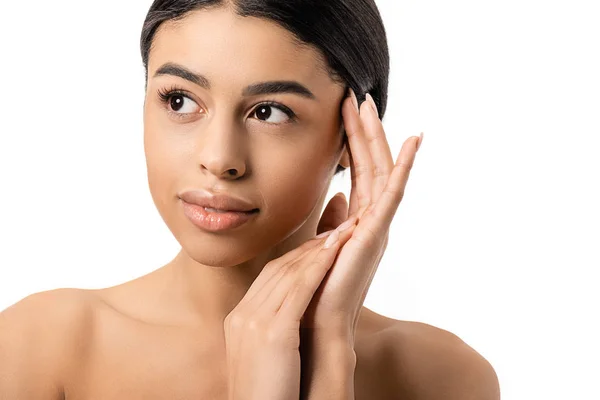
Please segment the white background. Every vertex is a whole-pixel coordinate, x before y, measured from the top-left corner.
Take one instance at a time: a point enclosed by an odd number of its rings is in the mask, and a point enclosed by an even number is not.
[[[405,196],[393,223],[388,247],[364,305],[396,319],[422,321],[455,333],[491,362],[499,376],[503,399],[600,399],[599,376],[598,280],[596,271],[600,266],[600,160],[600,28],[597,1],[425,1],[379,0],[379,6],[386,25],[392,62],[388,110],[383,122],[395,157],[404,138],[426,132]],[[155,209],[147,187],[143,148],[142,107],[145,81],[138,44],[142,23],[151,1],[33,1],[4,3],[0,28],[2,93],[0,100],[0,310],[34,292],[62,287],[99,288],[124,282],[154,270],[170,260],[180,248]],[[333,184],[330,196],[342,189],[349,196],[349,172]]]

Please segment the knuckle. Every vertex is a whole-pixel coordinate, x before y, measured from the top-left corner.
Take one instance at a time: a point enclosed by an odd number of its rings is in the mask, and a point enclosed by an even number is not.
[[[375,232],[369,227],[368,226],[365,230],[366,236],[366,241],[369,246],[369,247],[373,246],[379,241],[379,237],[376,232]]]
[[[288,261],[281,263],[282,262],[275,264],[271,270],[271,273],[279,277],[285,274],[292,267],[295,262],[295,260],[288,260]]]
[[[379,235],[375,232],[369,227],[365,227],[361,230],[360,234],[355,237],[352,237],[351,240],[355,240],[359,245],[359,247],[366,249],[373,249],[379,241]]]
[[[383,193],[392,197],[396,203],[400,203],[402,200],[404,196],[405,192],[403,189],[398,190],[394,190],[387,188],[385,189],[384,189]]]
[[[376,205],[375,203],[370,203],[365,209],[363,215],[368,215],[374,213],[374,212]]]
[[[369,217],[369,215],[374,213],[375,205],[375,203],[371,203],[369,198],[368,201],[363,201],[368,204],[363,205],[360,209],[358,213],[361,219],[362,218]]]
[[[290,261],[286,262],[279,266],[279,268],[277,271],[277,275],[280,276],[286,272],[287,271],[288,271],[292,264],[293,266],[294,262],[293,260]]]
[[[278,344],[282,337],[280,329],[276,326],[274,325],[265,331],[265,336],[264,338],[267,344],[273,345]]]
[[[371,200],[371,194],[369,193],[362,193],[358,192],[356,197],[360,205],[361,204],[370,204]]]
[[[384,177],[389,175],[389,173],[388,169],[380,167],[375,167],[373,170],[373,176],[377,178],[380,177]]]
[[[259,333],[259,334],[265,331],[266,326],[265,322],[258,318],[251,318],[246,321],[245,325],[245,329],[250,332],[255,333]]]
[[[412,162],[409,160],[400,160],[399,162],[398,160],[397,166],[409,171],[411,170],[413,166],[413,162]]]
[[[238,330],[243,328],[245,321],[244,317],[239,313],[237,312],[231,312],[225,319],[225,325],[234,330]]]
[[[310,283],[307,271],[302,271],[304,272],[299,272],[291,292],[291,294],[297,294],[298,292],[302,292],[305,288],[309,287]],[[319,264],[319,261],[317,256],[311,263],[311,265],[318,264]]]
[[[377,134],[373,133],[367,134],[366,132],[367,143],[370,145],[372,145],[372,143],[380,140],[381,138],[382,137]]]
[[[356,176],[361,176],[365,174],[370,174],[372,169],[371,168],[370,166],[363,164],[357,164],[354,169],[355,171]]]
[[[302,273],[296,280],[292,285],[288,293],[286,301],[290,301],[292,302],[297,301],[298,296],[305,291],[310,288],[310,283],[307,277],[306,278],[306,273]]]
[[[266,263],[264,269],[263,267],[263,271],[271,271],[276,270],[279,266],[280,263],[277,258]]]

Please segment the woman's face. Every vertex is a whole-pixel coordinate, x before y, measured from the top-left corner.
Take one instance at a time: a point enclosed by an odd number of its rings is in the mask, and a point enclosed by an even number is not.
[[[240,17],[225,8],[194,11],[178,23],[167,22],[161,25],[154,39],[148,62],[148,80],[144,111],[144,142],[150,191],[161,217],[189,256],[206,265],[221,266],[236,265],[269,251],[284,240],[290,242],[313,235],[330,181],[341,158],[348,160],[343,144],[340,105],[345,95],[343,87],[332,80],[326,72],[324,59],[314,49],[296,44],[288,31],[269,21],[252,17]],[[183,191],[201,189],[245,199],[260,210],[248,222],[236,228],[215,233],[198,228],[184,214],[182,200],[178,197]],[[294,81],[306,89],[305,93],[289,90],[273,93],[257,93],[246,88],[271,81]],[[183,68],[201,77],[194,82],[179,75],[176,71]],[[233,169],[237,171],[236,176],[228,173]],[[165,69],[167,63],[173,68]]]

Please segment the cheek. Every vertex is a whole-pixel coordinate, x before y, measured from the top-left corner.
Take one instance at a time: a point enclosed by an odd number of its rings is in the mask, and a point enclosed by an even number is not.
[[[175,146],[177,142],[169,141],[165,135],[160,135],[160,130],[148,128],[144,132],[144,146],[148,184],[152,198],[161,216],[166,222],[168,218],[167,214],[175,202],[178,190],[182,189],[185,183],[181,182],[181,178],[182,174],[185,170],[183,164],[186,159],[184,154]]]
[[[331,163],[332,157],[325,148],[312,145],[308,146],[297,145],[286,149],[282,148],[272,149],[269,156],[262,157],[263,162],[256,166],[255,177],[258,181],[257,187],[260,188],[265,202],[269,218],[277,218],[279,223],[284,222],[290,228],[305,221],[310,215],[316,203],[323,192],[328,187],[331,170]],[[267,158],[271,158],[269,162],[265,162]]]

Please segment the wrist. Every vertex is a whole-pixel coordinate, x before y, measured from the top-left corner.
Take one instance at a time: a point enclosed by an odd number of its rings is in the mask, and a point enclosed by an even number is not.
[[[312,345],[341,346],[347,346],[354,347],[354,332],[349,327],[339,328],[311,328],[301,327],[300,331],[301,339]]]
[[[301,333],[301,340],[300,351],[304,360],[311,360],[313,363],[317,362],[321,364],[346,365],[353,368],[356,364],[356,354],[354,348],[354,339],[348,335],[338,335],[326,334],[320,335],[312,331]]]
[[[301,355],[301,399],[306,400],[341,399],[354,399],[354,378],[357,361],[355,350],[344,340],[337,339],[329,342],[319,341],[317,346],[305,347]]]

